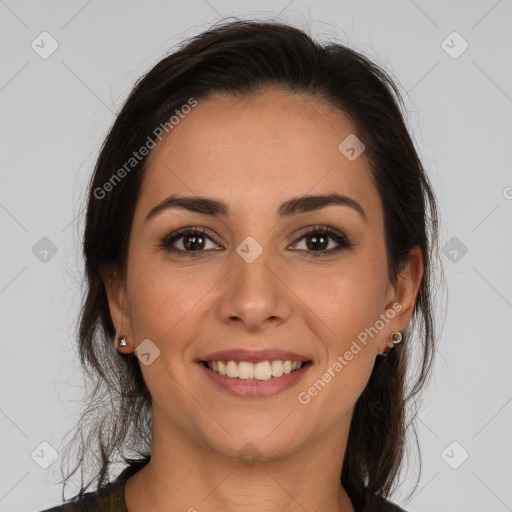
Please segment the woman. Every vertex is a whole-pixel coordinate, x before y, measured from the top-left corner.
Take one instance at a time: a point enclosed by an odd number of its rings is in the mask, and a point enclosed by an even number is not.
[[[179,50],[160,61],[137,83],[105,140],[90,184],[84,243],[88,288],[80,320],[79,345],[81,361],[96,382],[75,439],[80,438],[80,461],[66,479],[95,454],[97,490],[85,493],[84,483],[73,502],[50,510],[144,511],[401,511],[387,498],[396,485],[405,449],[406,402],[425,385],[432,363],[435,338],[432,305],[432,271],[437,253],[437,221],[435,197],[401,116],[399,94],[389,76],[361,55],[339,44],[321,46],[301,30],[275,22],[229,21],[186,42]],[[412,350],[420,355],[412,387],[406,389],[405,379]],[[130,465],[111,483],[108,472],[117,455]],[[143,457],[126,458],[126,448]]]

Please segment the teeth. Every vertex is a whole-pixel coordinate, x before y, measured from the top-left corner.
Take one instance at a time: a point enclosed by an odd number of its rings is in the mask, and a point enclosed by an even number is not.
[[[272,361],[271,368],[272,374],[274,377],[278,377],[283,375],[283,365],[282,361]]]
[[[273,377],[279,377],[284,374],[288,374],[301,368],[303,364],[302,362],[286,360],[286,361],[277,360],[271,361],[262,361],[255,364],[243,361],[237,362],[233,360],[226,361],[207,361],[208,368],[222,375],[232,378],[264,380],[268,380]]]
[[[260,362],[255,365],[254,377],[258,380],[268,380],[272,377],[271,364],[267,361],[262,361],[264,362]]]
[[[238,365],[238,377],[242,379],[250,379],[254,378],[255,374],[255,368],[254,364],[246,362],[240,362]]]
[[[238,365],[235,361],[229,360],[226,367],[226,372],[228,377],[238,377]]]

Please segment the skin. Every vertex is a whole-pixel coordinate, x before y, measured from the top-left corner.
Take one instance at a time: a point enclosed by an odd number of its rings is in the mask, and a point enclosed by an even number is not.
[[[354,404],[368,382],[377,354],[384,351],[389,332],[407,327],[424,268],[418,247],[411,251],[409,262],[395,283],[388,280],[382,205],[364,154],[350,162],[337,148],[342,140],[358,131],[347,116],[314,98],[270,89],[243,101],[220,95],[201,101],[152,152],[135,211],[131,232],[126,283],[114,276],[105,277],[110,310],[118,335],[128,336],[128,347],[117,349],[130,354],[143,339],[150,339],[161,353],[149,366],[140,365],[153,399],[153,441],[151,462],[127,481],[125,495],[129,512],[156,511],[331,511],[353,512],[353,505],[339,481]],[[302,380],[290,389],[270,398],[238,398],[220,389],[206,378],[195,360],[213,351],[235,348],[263,348],[282,348],[308,356],[314,363]],[[335,377],[305,406],[298,401],[297,394],[308,389],[346,351],[361,332],[376,321],[397,302],[402,308]],[[279,220],[275,212],[283,201],[306,194],[329,194],[335,192],[354,198],[365,211],[368,223],[351,207],[333,206]],[[207,196],[227,202],[232,214],[224,219],[179,209],[166,210],[144,223],[147,212],[171,194]],[[318,224],[342,231],[355,246],[329,256],[315,258],[307,256],[307,239],[296,236],[303,228]],[[212,236],[199,257],[174,254],[158,246],[167,234],[186,226],[204,226]],[[236,247],[249,235],[263,247],[263,253],[250,265],[236,253]],[[249,442],[256,446],[260,459],[248,468],[237,453]],[[182,238],[173,244],[185,251]],[[338,245],[330,238],[329,249]]]

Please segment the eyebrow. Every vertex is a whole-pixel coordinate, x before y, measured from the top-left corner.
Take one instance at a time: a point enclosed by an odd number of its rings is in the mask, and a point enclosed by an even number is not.
[[[366,213],[358,202],[347,196],[336,194],[330,194],[328,195],[307,195],[291,199],[283,203],[277,211],[277,215],[282,218],[296,214],[305,213],[321,209],[325,207],[335,205],[349,207],[353,209],[359,213],[366,223],[368,221]],[[229,217],[229,208],[227,204],[221,201],[205,197],[196,196],[186,197],[182,197],[171,195],[151,209],[146,217],[144,223],[165,210],[177,208],[185,209],[189,211],[206,215]]]

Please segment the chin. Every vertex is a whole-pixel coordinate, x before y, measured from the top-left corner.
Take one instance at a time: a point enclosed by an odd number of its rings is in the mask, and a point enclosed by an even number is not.
[[[286,457],[299,450],[298,444],[300,441],[296,439],[292,441],[287,433],[272,435],[266,438],[260,432],[253,436],[246,432],[242,435],[226,436],[220,439],[208,439],[207,441],[211,450],[222,456],[239,461],[249,467],[253,466],[256,462],[276,460]]]

